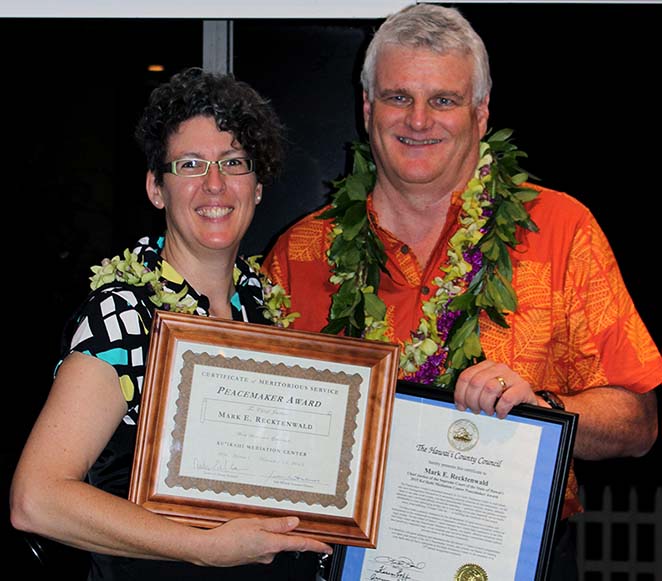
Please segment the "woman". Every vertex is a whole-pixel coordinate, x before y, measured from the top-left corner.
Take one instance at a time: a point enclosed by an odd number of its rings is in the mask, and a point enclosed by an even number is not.
[[[154,207],[165,210],[166,236],[141,239],[135,249],[93,268],[92,291],[73,319],[66,349],[47,400],[27,442],[14,475],[11,494],[11,518],[14,526],[91,552],[90,579],[307,579],[314,579],[318,553],[330,553],[329,545],[310,539],[286,534],[298,525],[297,518],[237,519],[210,530],[186,526],[151,512],[127,500],[151,321],[156,307],[202,315],[254,322],[267,322],[260,309],[264,299],[260,278],[237,256],[239,245],[251,222],[265,182],[275,175],[281,160],[281,125],[266,101],[246,85],[231,78],[189,68],[154,91],[135,133],[147,157],[147,194]]]

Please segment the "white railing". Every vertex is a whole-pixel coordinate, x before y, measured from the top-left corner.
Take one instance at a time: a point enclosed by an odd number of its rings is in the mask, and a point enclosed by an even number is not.
[[[601,507],[594,509],[595,500],[591,498],[590,509],[571,518],[577,532],[577,557],[581,581],[662,581],[662,486],[655,489],[651,510],[642,511],[640,494],[634,486],[621,495],[606,486],[602,493]],[[587,506],[586,492],[583,488],[579,490],[582,503]]]

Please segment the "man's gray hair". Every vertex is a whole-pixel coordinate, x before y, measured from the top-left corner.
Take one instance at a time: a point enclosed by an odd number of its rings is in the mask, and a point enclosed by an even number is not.
[[[361,83],[371,102],[374,97],[376,66],[380,51],[386,44],[397,45],[413,48],[424,48],[443,54],[454,52],[470,56],[474,63],[472,90],[472,105],[477,105],[490,93],[492,82],[490,74],[488,54],[482,40],[470,24],[457,9],[430,4],[418,4],[409,6],[389,16],[376,32],[367,49],[361,74]]]

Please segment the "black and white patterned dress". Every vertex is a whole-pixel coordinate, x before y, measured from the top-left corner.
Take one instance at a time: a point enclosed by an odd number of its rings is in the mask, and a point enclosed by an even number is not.
[[[87,479],[89,483],[107,492],[126,498],[128,494],[142,389],[146,366],[150,329],[156,307],[149,297],[149,287],[139,287],[120,282],[111,282],[91,292],[71,320],[65,332],[62,359],[74,350],[104,360],[115,368],[128,409],[125,416],[105,448],[88,473]],[[184,563],[112,557],[98,554],[91,554],[91,569],[89,579],[138,580],[161,579],[216,579],[220,580],[249,579],[314,579],[317,559],[316,555],[283,553],[278,556],[272,565],[256,565],[228,568],[206,568]],[[152,239],[146,237],[140,239],[134,250],[145,267],[152,271],[158,268],[161,273],[160,280],[166,290],[178,293],[186,286],[188,297],[198,303],[194,314],[209,317],[209,301],[206,296],[198,294],[160,255],[164,242],[164,237]],[[238,258],[235,265],[234,283],[236,291],[231,300],[232,320],[269,324],[260,311],[263,301],[262,285],[260,279],[244,260]]]

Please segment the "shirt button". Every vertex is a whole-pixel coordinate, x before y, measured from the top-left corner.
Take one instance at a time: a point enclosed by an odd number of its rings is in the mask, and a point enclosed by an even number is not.
[[[401,248],[401,253],[403,254],[407,254],[409,251],[409,247],[407,245],[403,245]]]
[[[425,286],[424,285],[421,289],[421,293],[425,295],[428,295],[430,291],[429,287]]]

